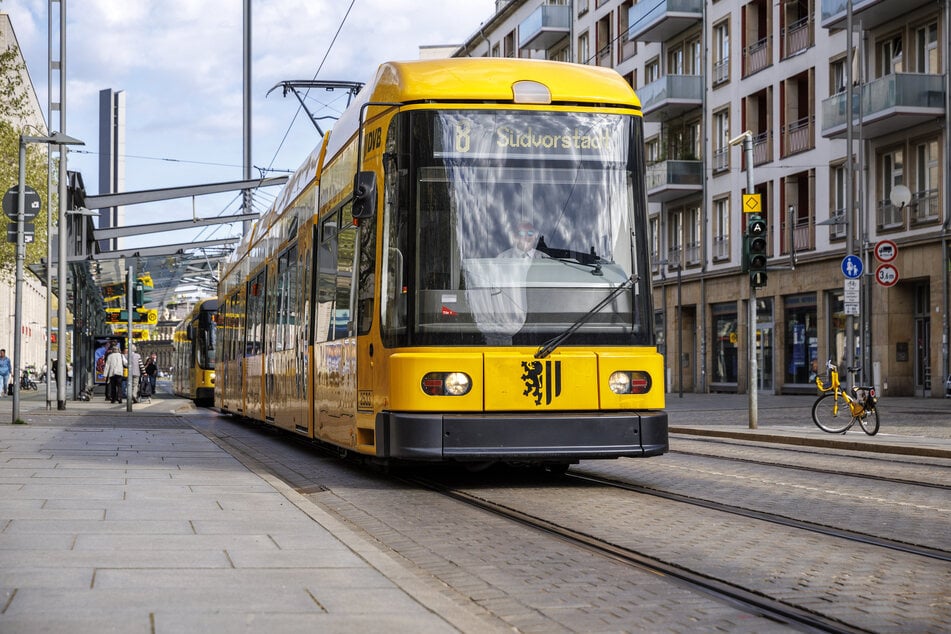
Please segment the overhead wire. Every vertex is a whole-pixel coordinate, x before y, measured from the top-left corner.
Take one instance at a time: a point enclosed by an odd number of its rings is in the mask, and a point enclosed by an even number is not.
[[[324,55],[313,76],[313,80],[316,80],[328,58],[349,16],[355,4],[356,0],[351,1]],[[303,108],[302,104],[299,104],[296,111],[281,140],[268,166],[268,170],[272,166],[289,135],[293,127]],[[305,99],[309,94],[309,88],[305,93]]]

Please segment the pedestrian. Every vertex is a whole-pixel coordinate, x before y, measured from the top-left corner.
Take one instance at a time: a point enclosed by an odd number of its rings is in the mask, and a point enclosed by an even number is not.
[[[158,370],[157,361],[157,354],[152,353],[145,364],[145,373],[148,377],[151,390],[151,395],[155,393],[157,374]]]
[[[122,385],[124,372],[127,366],[127,360],[120,350],[118,346],[114,345],[110,350],[106,358],[104,370],[104,374],[107,380],[107,396],[111,403],[121,402],[122,394]]]
[[[0,386],[2,386],[2,395],[3,397],[7,396],[8,390],[8,385],[12,371],[12,364],[10,358],[6,356],[5,349],[0,349]]]
[[[136,393],[140,376],[144,375],[144,364],[134,344],[131,344],[131,357],[128,361],[129,365],[128,380],[124,390],[127,396],[132,399],[133,403],[138,402]]]

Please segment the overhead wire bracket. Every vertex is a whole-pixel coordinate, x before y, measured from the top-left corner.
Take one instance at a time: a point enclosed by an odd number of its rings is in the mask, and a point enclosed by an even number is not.
[[[285,80],[275,85],[267,92],[266,96],[279,87],[283,88],[283,97],[287,96],[288,92],[293,92],[301,106],[310,118],[321,137],[324,133],[317,121],[327,119],[335,119],[336,117],[327,116],[317,117],[307,106],[304,99],[301,90],[308,91],[312,89],[323,89],[329,92],[339,89],[344,89],[348,91],[347,107],[365,84],[361,82],[310,80]]]

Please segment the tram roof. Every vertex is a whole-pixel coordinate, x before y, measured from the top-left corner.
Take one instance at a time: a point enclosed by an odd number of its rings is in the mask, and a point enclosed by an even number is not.
[[[364,89],[363,94],[371,95],[370,100],[408,103],[427,100],[444,101],[486,101],[509,102],[513,99],[513,85],[518,81],[531,80],[545,84],[551,93],[553,103],[623,104],[639,107],[639,102],[632,88],[614,69],[546,60],[498,58],[450,58],[442,59],[383,63],[379,68],[375,80]]]

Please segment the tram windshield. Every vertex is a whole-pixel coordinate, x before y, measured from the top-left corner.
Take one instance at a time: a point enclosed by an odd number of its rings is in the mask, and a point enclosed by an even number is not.
[[[215,369],[217,336],[217,327],[213,317],[214,313],[208,312],[202,312],[200,318],[197,329],[198,333],[198,339],[196,344],[197,362],[202,369],[211,370]]]
[[[597,113],[498,111],[423,111],[404,114],[393,136],[414,148],[409,154],[396,151],[387,170],[383,310],[384,340],[394,345],[539,345],[570,327],[621,285],[629,285],[574,331],[565,344],[645,344],[651,340],[649,275],[646,271],[646,220],[641,162],[640,122],[635,117]]]

